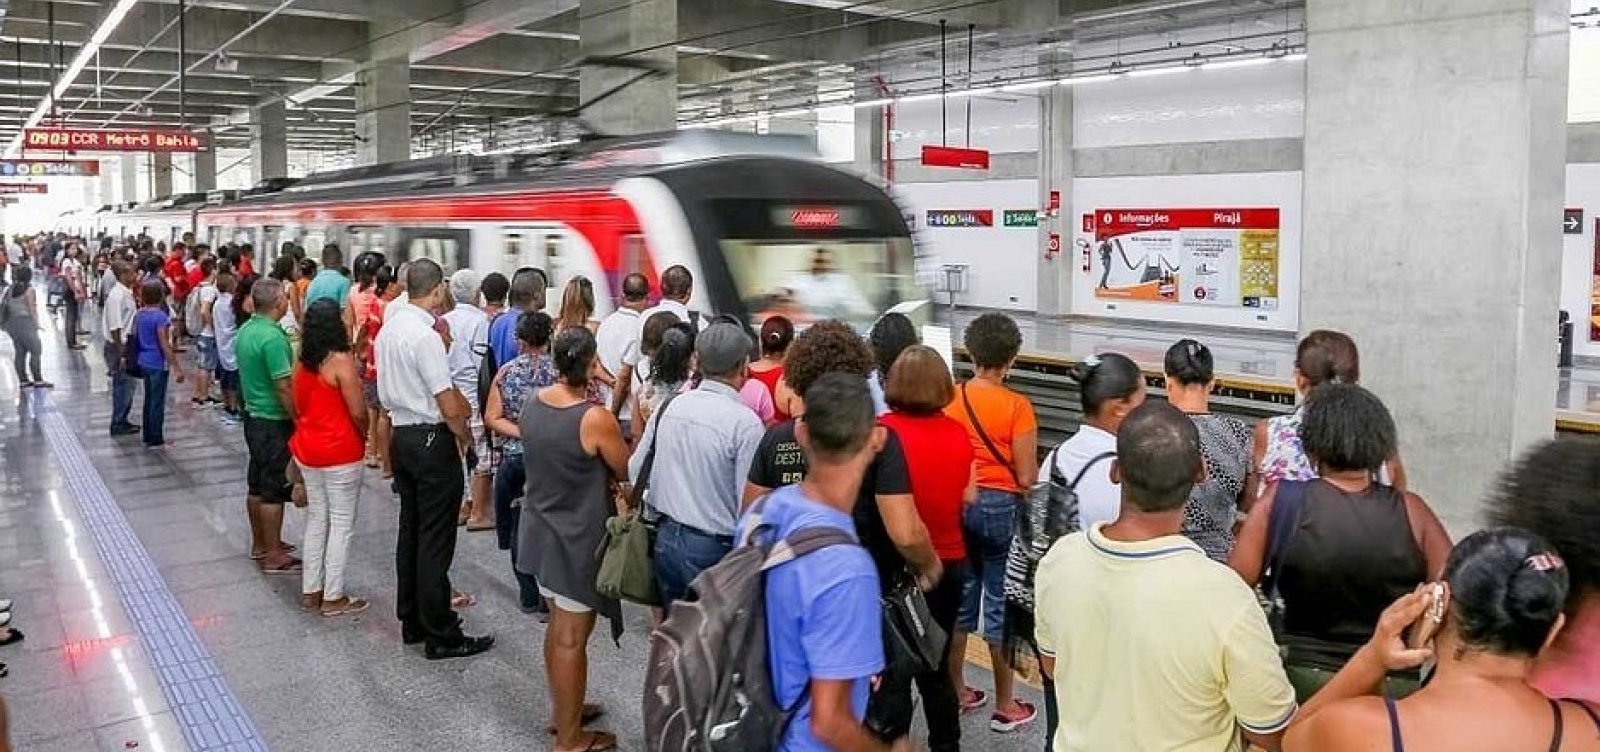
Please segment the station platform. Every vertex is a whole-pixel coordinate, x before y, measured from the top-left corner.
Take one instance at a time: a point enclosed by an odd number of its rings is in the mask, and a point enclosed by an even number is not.
[[[1092,354],[1116,352],[1130,357],[1151,376],[1161,376],[1166,349],[1179,339],[1193,338],[1212,348],[1220,389],[1244,395],[1246,399],[1278,405],[1293,405],[1294,395],[1293,379],[1296,342],[1295,335],[1167,324],[1147,324],[1095,319],[1077,319],[1046,317],[1024,312],[1004,312],[1018,322],[1023,338],[1023,350],[1018,369],[1040,369],[1073,364]],[[1573,368],[1560,368],[1556,404],[1556,430],[1566,433],[1600,434],[1600,363],[1577,363]],[[986,311],[960,308],[953,314],[957,347],[964,324]]]
[[[11,673],[1,681],[16,749],[31,752],[269,750],[304,752],[412,749],[484,750],[547,749],[548,694],[541,651],[545,625],[519,612],[508,560],[490,532],[461,532],[452,581],[478,599],[463,615],[469,633],[495,635],[496,648],[471,659],[430,663],[417,648],[403,646],[394,613],[394,544],[399,502],[373,469],[365,480],[348,571],[350,592],[372,599],[372,609],[354,617],[324,618],[298,610],[299,576],[264,576],[247,557],[249,534],[244,508],[245,449],[240,428],[221,426],[214,411],[190,407],[187,385],[171,385],[166,450],[146,450],[136,437],[108,437],[109,391],[97,340],[82,352],[63,348],[56,319],[45,333],[45,375],[55,390],[20,393],[10,366],[10,339],[0,338],[0,598],[13,599],[14,626],[27,634],[23,642],[0,650]],[[616,732],[623,750],[643,748],[640,697],[650,621],[644,609],[626,608],[626,632],[615,646],[600,628],[590,646],[590,697],[608,710],[596,727]],[[1043,721],[1008,736],[989,731],[986,711],[966,715],[963,732],[971,748],[1007,752],[1042,748]],[[284,538],[299,542],[302,516],[290,509]],[[993,687],[987,673],[974,666],[967,679],[976,687]],[[1037,691],[1019,687],[1022,698],[1038,703]]]

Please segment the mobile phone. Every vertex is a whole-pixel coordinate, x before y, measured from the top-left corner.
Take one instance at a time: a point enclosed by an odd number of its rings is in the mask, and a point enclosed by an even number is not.
[[[1426,647],[1433,639],[1443,622],[1449,599],[1447,589],[1443,583],[1430,583],[1425,591],[1429,600],[1429,606],[1410,629],[1407,641],[1408,647],[1415,649]]]

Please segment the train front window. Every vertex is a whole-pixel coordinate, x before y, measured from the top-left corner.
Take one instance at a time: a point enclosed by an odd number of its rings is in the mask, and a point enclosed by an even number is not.
[[[829,318],[842,319],[864,331],[881,315],[892,310],[907,314],[918,326],[932,321],[933,303],[918,282],[911,239],[901,238],[820,240],[819,241],[724,239],[721,246],[738,293],[757,324],[771,315],[784,315],[800,325]]]

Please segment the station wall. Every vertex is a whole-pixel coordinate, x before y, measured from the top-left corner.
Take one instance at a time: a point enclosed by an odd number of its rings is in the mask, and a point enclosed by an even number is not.
[[[1038,231],[1030,227],[1004,227],[1005,209],[1034,209],[1038,203],[1038,184],[1034,179],[985,181],[901,183],[894,187],[895,198],[911,217],[920,248],[933,254],[939,264],[968,264],[967,290],[956,298],[963,305],[1023,311],[1037,310]],[[930,227],[927,220],[930,211],[989,211],[993,223],[987,227]]]
[[[1600,163],[1567,165],[1567,207],[1583,210],[1581,234],[1564,234],[1561,280],[1561,309],[1569,312],[1574,323],[1574,354],[1580,357],[1600,358],[1600,341],[1595,341],[1591,335],[1592,293],[1600,264],[1600,229],[1595,226],[1600,219]]]

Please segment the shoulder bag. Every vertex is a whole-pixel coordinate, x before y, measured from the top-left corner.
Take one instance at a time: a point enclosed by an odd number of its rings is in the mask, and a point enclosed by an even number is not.
[[[608,518],[606,535],[598,552],[599,567],[596,579],[596,592],[603,597],[650,606],[663,605],[653,572],[652,552],[653,544],[651,527],[644,518],[644,502],[654,463],[659,435],[655,434],[646,452],[639,475],[635,480],[630,497],[630,507],[625,514]],[[664,401],[654,416],[656,431],[660,431],[660,418],[676,394]]]
[[[1282,635],[1285,607],[1279,587],[1280,569],[1283,557],[1302,521],[1309,482],[1302,481],[1280,481],[1277,485],[1268,522],[1269,526],[1267,545],[1260,585],[1261,592],[1266,601],[1268,620],[1275,636]]]

